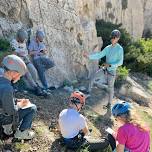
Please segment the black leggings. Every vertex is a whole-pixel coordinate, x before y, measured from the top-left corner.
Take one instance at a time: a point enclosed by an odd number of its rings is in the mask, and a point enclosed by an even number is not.
[[[77,149],[81,147],[82,148],[88,147],[88,150],[92,152],[96,152],[98,150],[105,150],[103,149],[108,148],[109,144],[111,147],[113,151],[116,147],[116,144],[114,138],[113,139],[112,135],[109,134],[107,137],[108,138],[96,139],[90,138],[86,139],[82,137],[81,139],[79,136],[79,135],[73,138],[69,139],[65,139],[65,138],[63,139],[64,143],[67,147],[69,149]]]

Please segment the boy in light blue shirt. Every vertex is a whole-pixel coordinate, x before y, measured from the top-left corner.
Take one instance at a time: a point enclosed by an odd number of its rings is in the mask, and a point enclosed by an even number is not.
[[[119,30],[113,30],[111,33],[111,45],[109,45],[106,47],[100,52],[92,54],[88,54],[87,52],[84,52],[84,57],[86,57],[90,59],[91,60],[98,60],[104,57],[106,57],[106,63],[102,64],[104,65],[104,70],[103,68],[99,70],[93,75],[91,76],[89,85],[88,92],[91,92],[91,90],[93,86],[93,84],[100,80],[101,80],[102,84],[107,84],[108,86],[109,97],[108,98],[108,103],[106,107],[108,108],[112,105],[111,104],[114,94],[114,85],[116,74],[117,67],[122,65],[123,63],[123,56],[124,54],[122,46],[119,44],[118,43],[121,34]]]

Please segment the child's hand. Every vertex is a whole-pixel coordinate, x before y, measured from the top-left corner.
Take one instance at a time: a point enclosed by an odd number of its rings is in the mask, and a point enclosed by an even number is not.
[[[84,51],[83,50],[83,55],[85,58],[89,58],[89,56],[88,52]]]

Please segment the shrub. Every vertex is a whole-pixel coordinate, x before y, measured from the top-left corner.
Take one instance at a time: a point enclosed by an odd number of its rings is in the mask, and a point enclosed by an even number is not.
[[[5,51],[9,51],[10,47],[10,42],[6,39],[0,38],[0,52]]]
[[[118,79],[123,80],[127,79],[126,78],[129,74],[130,69],[128,69],[124,66],[125,67],[121,66],[119,68],[118,66],[117,73]]]
[[[10,54],[10,44],[8,40],[6,39],[0,38],[0,64],[1,62],[4,57],[5,56],[9,54]]]
[[[115,85],[117,88],[120,88],[123,83],[124,83],[126,79],[129,74],[130,69],[128,69],[124,66],[125,67],[121,66],[119,68],[118,66],[117,72],[117,76],[116,80]]]
[[[152,81],[149,81],[148,84],[148,88],[151,92],[152,90]]]
[[[125,64],[134,71],[137,72],[141,72],[146,73],[150,76],[152,76],[152,39],[150,40],[151,39],[144,40],[146,39],[141,39],[131,44],[128,48],[128,50],[125,56]]]

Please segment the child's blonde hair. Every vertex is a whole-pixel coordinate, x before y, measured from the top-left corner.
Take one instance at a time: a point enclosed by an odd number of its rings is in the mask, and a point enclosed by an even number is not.
[[[133,124],[133,125],[138,127],[140,130],[145,131],[149,131],[148,125],[147,127],[144,122],[143,122],[139,116],[137,116],[135,109],[131,109],[129,110],[125,113],[119,116],[120,117],[122,118],[125,123],[129,123]]]

